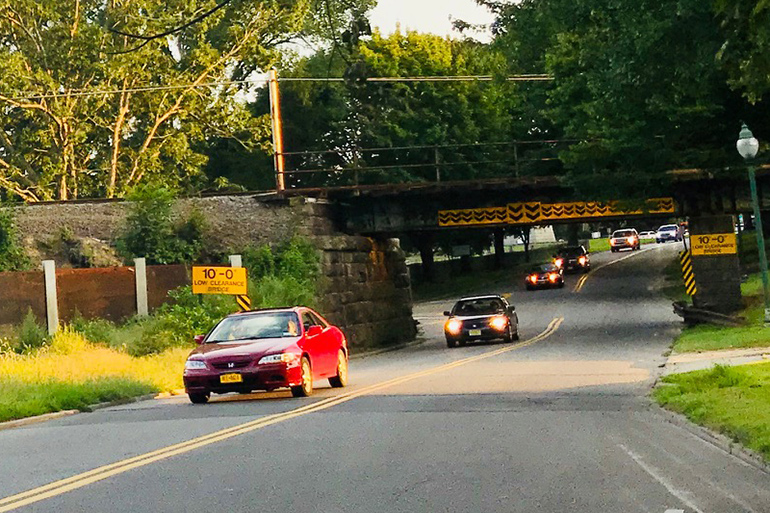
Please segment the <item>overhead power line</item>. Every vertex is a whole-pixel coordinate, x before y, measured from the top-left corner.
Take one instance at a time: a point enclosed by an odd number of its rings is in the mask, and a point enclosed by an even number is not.
[[[223,80],[194,84],[140,86],[123,89],[109,89],[99,90],[73,89],[67,92],[47,93],[31,92],[2,94],[14,101],[32,100],[111,95],[116,94],[179,90],[191,88],[195,89],[236,85],[259,84],[266,83],[268,78],[253,78],[255,79],[231,80]],[[543,74],[529,74],[525,75],[517,75],[500,78],[488,75],[454,76],[380,77],[371,77],[363,80],[368,83],[405,83],[428,82],[492,82],[498,80],[510,82],[537,82],[554,80],[552,76]],[[334,82],[338,83],[345,82],[347,79],[336,77],[284,77],[278,78],[278,82]]]

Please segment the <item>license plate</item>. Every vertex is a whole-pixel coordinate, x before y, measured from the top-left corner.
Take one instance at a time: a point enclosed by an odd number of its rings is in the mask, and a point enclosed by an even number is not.
[[[224,374],[220,376],[220,382],[224,384],[235,383],[239,383],[243,382],[243,378],[241,374],[234,373],[230,374]]]
[[[481,336],[482,333],[480,329],[473,329],[469,330],[469,336]]]

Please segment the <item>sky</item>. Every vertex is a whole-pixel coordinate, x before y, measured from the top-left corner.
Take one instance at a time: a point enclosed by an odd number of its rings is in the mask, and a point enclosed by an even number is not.
[[[453,31],[451,19],[458,19],[476,24],[490,24],[493,17],[487,10],[479,6],[472,0],[379,0],[377,7],[370,13],[370,20],[372,27],[379,27],[383,34],[389,34],[395,31],[399,22],[402,31],[413,30],[441,35],[453,35],[457,37],[458,33]],[[472,34],[475,39],[486,42],[492,38],[489,34]]]

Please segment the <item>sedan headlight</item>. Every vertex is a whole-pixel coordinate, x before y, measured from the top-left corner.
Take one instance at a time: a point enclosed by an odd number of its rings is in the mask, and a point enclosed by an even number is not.
[[[204,361],[200,360],[194,360],[190,359],[192,360],[187,360],[185,364],[185,369],[190,370],[197,370],[206,369],[207,367]]]
[[[506,329],[508,325],[508,319],[504,316],[495,316],[490,319],[490,326],[494,329],[498,331],[502,331]]]
[[[259,360],[258,364],[285,363],[290,363],[295,361],[299,359],[299,355],[292,353],[283,353],[279,354],[268,355],[263,357]]]
[[[445,324],[445,328],[447,332],[453,335],[459,334],[462,330],[463,324],[460,320],[452,319]]]

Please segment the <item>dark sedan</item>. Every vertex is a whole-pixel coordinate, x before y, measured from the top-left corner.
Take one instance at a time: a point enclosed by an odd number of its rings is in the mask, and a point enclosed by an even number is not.
[[[444,328],[447,346],[451,348],[457,345],[465,345],[467,341],[501,339],[507,342],[519,339],[518,324],[518,317],[513,306],[509,305],[503,297],[498,295],[487,295],[462,298],[456,303],[451,311],[443,312],[449,318],[446,322]]]
[[[564,280],[563,269],[553,264],[541,264],[531,269],[525,279],[525,283],[527,290],[533,290],[539,288],[560,288],[564,287]]]
[[[312,394],[314,381],[327,378],[332,387],[343,387],[347,384],[348,352],[346,339],[338,328],[330,324],[314,311],[303,307],[273,309],[233,314],[220,321],[208,335],[195,337],[200,346],[190,354],[186,363],[183,378],[186,391],[192,403],[206,403],[212,393],[249,392],[256,390],[271,390],[288,387],[296,398]]]
[[[588,272],[590,269],[590,258],[588,252],[584,246],[572,246],[570,247],[565,247],[559,250],[554,259],[554,264],[568,272],[570,271],[581,272]]]

